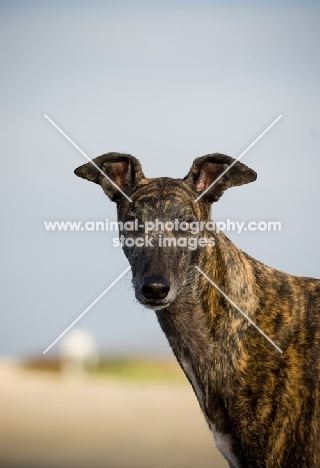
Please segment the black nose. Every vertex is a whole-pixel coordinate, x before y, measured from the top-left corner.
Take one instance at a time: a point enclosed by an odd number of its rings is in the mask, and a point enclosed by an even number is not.
[[[168,294],[170,290],[170,284],[165,277],[144,277],[141,284],[141,289],[142,293],[146,299],[164,299]]]

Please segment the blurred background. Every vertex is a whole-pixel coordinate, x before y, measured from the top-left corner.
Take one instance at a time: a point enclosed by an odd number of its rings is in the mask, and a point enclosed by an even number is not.
[[[93,467],[123,468],[166,467],[224,467],[228,466],[217,452],[191,389],[175,361],[153,313],[136,304],[128,273],[44,356],[43,351],[129,266],[121,250],[111,246],[115,232],[46,232],[43,221],[91,221],[116,220],[116,209],[99,187],[76,177],[72,171],[86,160],[44,117],[46,113],[91,158],[110,151],[127,152],[139,158],[147,177],[166,176],[185,177],[195,157],[218,151],[237,158],[281,113],[283,117],[241,160],[259,174],[255,183],[228,191],[213,209],[214,220],[281,221],[282,232],[227,232],[236,245],[264,263],[296,275],[320,277],[319,255],[320,93],[320,7],[317,1],[130,1],[52,1],[42,2],[1,0],[0,5],[1,108],[1,251],[2,259],[0,337],[0,466],[11,468],[34,467],[54,468]]]

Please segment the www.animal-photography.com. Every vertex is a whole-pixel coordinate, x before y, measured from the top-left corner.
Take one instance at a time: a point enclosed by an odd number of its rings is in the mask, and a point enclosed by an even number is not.
[[[1,139],[3,152],[2,205],[2,308],[0,316],[0,466],[7,468],[318,468],[320,464],[320,284],[319,250],[320,98],[320,4],[315,1],[131,1],[4,1],[0,2],[1,39]]]

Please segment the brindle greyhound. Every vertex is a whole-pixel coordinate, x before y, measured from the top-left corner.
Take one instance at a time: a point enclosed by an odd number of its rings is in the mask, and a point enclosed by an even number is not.
[[[292,276],[264,265],[240,250],[222,233],[206,231],[201,234],[208,238],[214,236],[215,245],[198,246],[195,250],[185,247],[159,247],[157,242],[152,247],[122,247],[131,267],[136,298],[143,306],[153,309],[178,361],[192,386],[218,447],[232,468],[320,468],[320,280]],[[220,154],[212,154],[197,158],[185,179],[158,178],[152,179],[145,178],[138,160],[129,154],[109,153],[94,159],[94,163],[123,191],[130,197],[132,203],[89,162],[75,170],[76,175],[100,185],[111,200],[117,203],[118,219],[123,222],[137,218],[140,224],[152,220],[206,221],[210,219],[212,203],[217,201],[227,188],[253,182],[257,173],[238,161],[195,204],[195,198],[206,189],[234,162],[233,158]],[[199,266],[201,270],[283,350],[282,355],[207,281],[195,266]],[[141,236],[141,232],[124,231],[123,238]],[[172,231],[168,234],[177,238],[188,235],[184,232]],[[153,231],[152,235],[155,239],[159,233]]]

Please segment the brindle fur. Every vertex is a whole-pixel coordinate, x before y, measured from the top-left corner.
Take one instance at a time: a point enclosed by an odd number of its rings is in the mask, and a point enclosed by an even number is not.
[[[215,435],[218,446],[232,467],[265,468],[320,468],[320,345],[320,280],[292,276],[264,265],[240,250],[221,232],[205,232],[205,237],[215,237],[215,247],[199,247],[194,251],[180,247],[154,248],[123,247],[131,266],[135,292],[138,302],[155,310],[161,327],[165,334],[177,359],[193,387],[209,426]],[[118,219],[138,218],[142,222],[158,219],[165,221],[177,219],[205,221],[210,219],[211,203],[217,201],[226,188],[250,182],[256,179],[256,173],[238,161],[196,204],[195,199],[234,159],[220,154],[208,155],[195,160],[189,173],[184,179],[157,178],[145,179],[139,162],[133,156],[110,152],[93,161],[131,197],[132,204],[89,163],[75,170],[77,175],[101,185],[108,196],[117,203]],[[166,299],[150,301],[141,294],[141,283],[145,277],[166,278],[170,284],[170,291]],[[196,264],[283,350],[281,354],[196,270]],[[167,236],[180,236],[186,233],[170,232]],[[121,232],[125,235],[141,236],[141,232],[135,233]],[[149,233],[156,237],[158,233]]]

